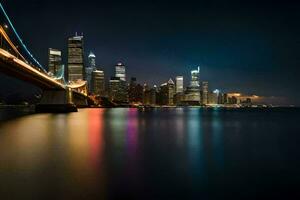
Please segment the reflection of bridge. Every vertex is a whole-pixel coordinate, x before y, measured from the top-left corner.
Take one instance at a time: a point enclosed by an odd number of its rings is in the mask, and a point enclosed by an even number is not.
[[[4,17],[4,22],[8,24],[4,26],[0,25],[0,35],[1,39],[0,50],[0,71],[5,74],[30,83],[43,89],[43,93],[41,101],[36,107],[42,111],[56,112],[65,111],[76,111],[78,106],[88,106],[87,86],[85,81],[80,81],[67,84],[60,78],[56,77],[52,77],[46,73],[46,71],[32,55],[23,43],[6,13],[1,3],[0,4],[0,8]],[[9,29],[11,29],[12,35],[16,37],[15,41],[9,37]],[[0,24],[3,21],[2,18]]]

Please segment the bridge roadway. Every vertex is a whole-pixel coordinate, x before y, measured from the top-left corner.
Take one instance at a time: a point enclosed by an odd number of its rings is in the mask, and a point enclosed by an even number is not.
[[[66,90],[66,86],[58,82],[50,77],[40,69],[32,67],[32,66],[17,58],[8,52],[0,48],[0,71],[3,73],[16,78],[33,84],[41,88],[42,89],[51,89]]]
[[[81,84],[66,86],[63,84],[50,77],[44,72],[38,68],[36,68],[19,59],[10,53],[0,48],[0,72],[5,74],[16,78],[30,83],[42,89],[43,89],[45,98],[42,98],[41,103],[45,105],[51,105],[51,110],[57,105],[61,106],[66,104],[71,105],[69,104],[74,104],[78,107],[88,106],[89,97],[85,94],[75,90],[83,86]],[[62,96],[63,92],[66,93],[64,97]],[[70,98],[69,90],[72,93]]]

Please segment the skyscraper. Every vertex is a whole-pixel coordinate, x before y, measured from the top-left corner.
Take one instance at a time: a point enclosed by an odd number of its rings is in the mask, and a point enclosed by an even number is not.
[[[160,87],[159,98],[159,104],[163,105],[167,105],[170,106],[174,105],[174,99],[175,89],[175,85],[172,79],[171,79],[166,83],[162,84]]]
[[[192,105],[200,105],[201,98],[200,91],[199,77],[200,71],[200,67],[197,68],[199,69],[191,71],[191,81],[189,87],[187,87],[187,88],[184,99],[185,104]]]
[[[115,77],[121,78],[120,79],[120,80],[125,81],[126,81],[126,70],[125,66],[121,63],[118,63],[115,67]]]
[[[204,105],[208,104],[208,82],[202,82],[202,86],[201,84],[202,88],[201,90],[202,92],[202,97],[201,95],[202,99],[202,104]]]
[[[94,95],[105,96],[105,80],[104,71],[98,70],[96,70],[92,72],[91,79],[91,90]]]
[[[190,87],[197,88],[201,87],[200,86],[199,82],[200,68],[199,66],[197,70],[192,70],[191,73],[191,80]]]
[[[126,82],[120,79],[120,77],[111,77],[110,81],[109,82],[109,94],[110,100],[115,102],[118,103],[122,104],[124,103],[128,103],[128,95],[127,86]]]
[[[92,92],[93,88],[91,81],[92,81],[92,72],[96,70],[96,57],[94,53],[90,52],[89,56],[88,57],[89,64],[88,65],[85,70],[86,78],[86,79],[88,86],[89,92]]]
[[[84,50],[83,46],[84,44],[83,40],[83,36],[76,36],[78,35],[75,36],[68,39],[68,81],[70,81],[83,80],[84,78]]]
[[[48,55],[49,60],[48,63],[48,71],[51,75],[55,77],[59,76],[59,72],[61,71],[63,66],[62,65],[61,60],[62,62],[62,54],[60,50],[49,48]]]
[[[88,67],[95,69],[96,67],[96,57],[94,53],[92,52],[90,52],[88,57],[89,65]]]
[[[142,85],[138,84],[137,85],[136,78],[134,77],[132,77],[130,81],[128,93],[129,98],[129,102],[132,104],[138,103],[142,103],[143,101],[143,89],[144,89]]]
[[[176,93],[183,93],[183,76],[177,76],[176,79]]]

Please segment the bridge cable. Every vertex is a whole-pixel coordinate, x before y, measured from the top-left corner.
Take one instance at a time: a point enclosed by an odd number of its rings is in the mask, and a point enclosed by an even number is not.
[[[26,52],[33,60],[38,66],[46,72],[45,68],[36,60],[27,48],[25,44],[23,42],[13,25],[4,8],[2,5],[1,1],[0,4],[0,8],[5,16],[7,20],[13,31],[17,37],[17,38],[25,50]]]

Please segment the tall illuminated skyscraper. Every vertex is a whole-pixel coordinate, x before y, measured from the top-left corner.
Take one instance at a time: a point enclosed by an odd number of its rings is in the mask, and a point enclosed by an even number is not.
[[[94,53],[90,52],[89,56],[88,57],[88,61],[89,61],[88,65],[85,70],[86,79],[87,83],[88,84],[89,92],[92,92],[93,88],[92,83],[92,72],[96,70],[96,57]]]
[[[202,97],[201,95],[202,99],[202,104],[206,105],[206,104],[210,103],[208,101],[208,93],[209,95],[208,90],[208,82],[202,82],[202,86],[201,84],[202,88],[201,89],[202,93]]]
[[[72,81],[83,80],[84,78],[84,45],[83,36],[77,36],[77,33],[76,36],[72,37],[68,39],[68,81]]]
[[[191,71],[191,80],[190,87],[195,87],[193,88],[200,87],[199,80],[200,71],[200,67],[197,68],[199,69]]]
[[[52,76],[56,77],[60,74],[57,73],[61,71],[63,66],[62,65],[61,60],[62,62],[62,54],[60,50],[49,48],[48,55],[49,58],[48,63],[48,71]]]
[[[187,88],[184,99],[185,104],[192,105],[200,105],[201,98],[200,89],[199,78],[200,72],[200,68],[199,66],[197,70],[192,70],[191,73],[191,81],[189,87],[187,87]]]
[[[122,81],[126,81],[126,70],[125,66],[121,63],[118,63],[115,67],[115,77],[121,78],[119,79]]]
[[[95,70],[92,72],[91,85],[91,89],[93,94],[95,95],[104,96],[105,94],[105,80],[104,71],[99,70]]]
[[[183,93],[183,76],[177,76],[176,79],[176,93]]]
[[[88,57],[89,65],[88,67],[95,69],[96,69],[96,57],[94,53],[92,52],[90,52]]]

